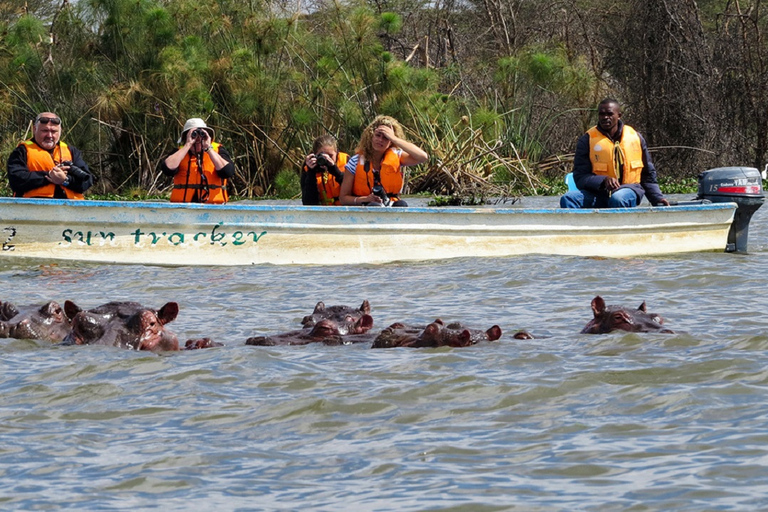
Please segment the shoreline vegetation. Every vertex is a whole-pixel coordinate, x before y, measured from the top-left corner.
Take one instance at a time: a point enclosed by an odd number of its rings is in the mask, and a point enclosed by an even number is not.
[[[475,204],[488,198],[562,194],[576,139],[595,122],[595,105],[605,97],[616,97],[624,107],[624,119],[644,134],[657,166],[662,189],[666,194],[695,192],[697,174],[708,168],[736,165],[764,168],[768,146],[768,15],[758,0],[736,2],[683,0],[672,3],[661,0],[534,2],[471,0],[459,4],[410,0],[337,2],[322,0],[303,2],[221,0],[208,4],[183,0],[27,0],[23,6],[0,2],[0,157],[4,162],[18,142],[29,137],[35,113],[51,109],[63,117],[63,140],[81,149],[97,181],[87,197],[134,199],[168,197],[171,182],[159,173],[156,163],[176,149],[176,139],[186,118],[203,117],[235,159],[237,171],[229,186],[233,199],[294,198],[299,196],[299,167],[314,138],[327,132],[337,137],[340,150],[352,153],[364,126],[379,113],[396,117],[407,130],[406,136],[429,153],[429,162],[408,170],[406,193],[433,195],[448,204]],[[9,195],[3,165],[0,194]]]

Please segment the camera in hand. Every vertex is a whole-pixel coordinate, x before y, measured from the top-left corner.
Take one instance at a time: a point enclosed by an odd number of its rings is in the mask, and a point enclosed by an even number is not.
[[[375,184],[372,189],[372,193],[377,196],[381,199],[384,206],[388,206],[390,202],[389,198],[386,192],[381,184]]]
[[[334,165],[329,155],[325,153],[318,153],[316,156],[316,168],[319,170],[323,170],[327,171],[331,167]]]
[[[191,137],[193,140],[196,139],[204,139],[205,137],[205,130],[201,129],[197,128],[199,129],[196,129],[192,132]]]
[[[85,171],[78,167],[74,165],[72,161],[64,161],[59,165],[69,167],[67,171],[68,175],[75,178],[78,181],[84,181],[89,178],[89,174]]]

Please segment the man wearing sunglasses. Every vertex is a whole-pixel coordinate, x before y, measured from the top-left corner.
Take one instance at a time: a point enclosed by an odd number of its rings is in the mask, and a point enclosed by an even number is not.
[[[22,141],[9,156],[7,164],[7,172],[10,186],[15,197],[24,197],[74,199],[84,199],[83,192],[92,186],[93,178],[78,149],[61,141],[61,120],[55,113],[43,112],[36,117],[33,127],[33,136],[30,140]]]

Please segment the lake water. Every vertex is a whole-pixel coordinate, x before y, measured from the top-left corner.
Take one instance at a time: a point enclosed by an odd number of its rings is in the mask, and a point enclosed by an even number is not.
[[[176,300],[182,310],[171,327],[181,340],[208,335],[226,346],[163,356],[104,347],[53,347],[36,341],[0,340],[0,508],[7,510],[104,510],[607,511],[768,510],[768,321],[764,291],[768,283],[768,207],[764,206],[752,220],[748,254],[707,253],[681,256],[622,259],[535,256],[367,266],[215,268],[173,268],[101,265],[0,266],[0,298],[21,304],[70,299],[87,308],[112,300],[135,300],[154,307]],[[396,321],[423,325],[438,317],[485,329],[496,323],[506,332],[500,341],[466,348],[370,350],[367,346],[245,347],[246,337],[295,329],[316,303],[357,305],[368,298],[378,330]],[[679,334],[578,334],[591,315],[590,300],[599,293],[610,304],[638,305],[644,301]],[[522,206],[552,206],[557,198],[524,199]],[[519,328],[541,337],[523,342],[510,337]]]

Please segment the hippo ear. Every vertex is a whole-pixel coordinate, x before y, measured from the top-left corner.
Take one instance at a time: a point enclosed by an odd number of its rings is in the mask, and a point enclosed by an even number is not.
[[[441,323],[440,325],[435,322],[428,324],[425,328],[422,334],[423,335],[425,334],[433,336],[439,333],[441,329],[440,328]]]
[[[367,314],[363,314],[355,323],[355,327],[367,330],[365,331],[370,330],[373,326],[374,322],[372,316]]]
[[[169,302],[164,305],[161,308],[157,313],[157,317],[161,322],[164,325],[171,322],[176,319],[179,311],[178,303],[174,302]]]
[[[489,341],[494,341],[500,339],[502,335],[502,331],[500,327],[498,325],[494,325],[486,331],[487,336]]]
[[[369,315],[371,310],[371,308],[368,300],[364,300],[361,305],[359,309],[359,311],[363,313],[364,314]]]
[[[444,322],[439,318],[437,318],[433,323],[440,325],[444,325]]]
[[[64,306],[64,310],[67,317],[72,320],[76,314],[83,310],[73,302],[69,300],[66,300]]]
[[[4,320],[7,321],[11,319],[15,316],[19,314],[19,311],[16,305],[10,302],[0,302],[0,320]]]
[[[313,314],[315,314],[323,312],[325,309],[325,304],[321,301],[319,301],[316,305],[313,311]]]
[[[641,305],[638,308],[638,310],[643,312],[646,313],[647,311],[646,307],[646,303],[644,300]]]
[[[596,296],[591,303],[591,307],[595,318],[596,318],[605,311],[606,306],[604,301],[601,296]]]

